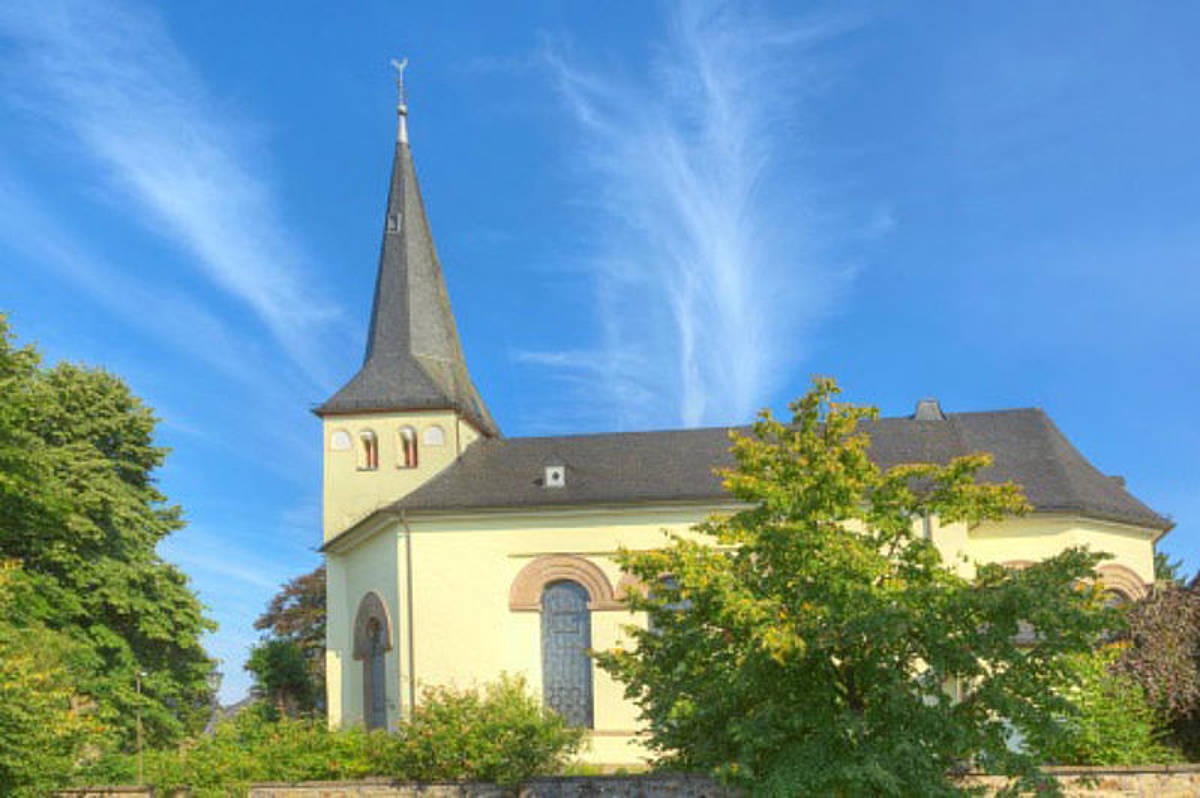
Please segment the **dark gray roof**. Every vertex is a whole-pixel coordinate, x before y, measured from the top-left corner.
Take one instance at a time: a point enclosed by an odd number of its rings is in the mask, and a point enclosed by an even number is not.
[[[444,472],[393,505],[391,509],[412,511],[542,507],[656,502],[715,501],[726,495],[712,469],[733,464],[729,449],[729,428],[695,429],[574,436],[479,440]],[[1169,529],[1173,524],[1128,493],[1119,479],[1099,473],[1068,441],[1040,408],[947,414],[944,420],[884,419],[864,424],[871,440],[871,457],[882,467],[911,462],[944,462],[956,456],[977,452],[992,452],[995,462],[980,475],[987,482],[1013,481],[1023,486],[1027,498],[1037,511],[1072,513],[1159,529]],[[546,464],[566,463],[566,487],[548,488],[541,485]]]
[[[499,436],[499,430],[482,401],[468,373],[426,214],[409,145],[398,141],[393,163],[380,257],[364,363],[357,375],[315,411],[318,415],[370,411],[432,409],[456,409],[488,436]]]

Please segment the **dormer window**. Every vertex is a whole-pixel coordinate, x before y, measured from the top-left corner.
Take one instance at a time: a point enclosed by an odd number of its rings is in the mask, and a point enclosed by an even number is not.
[[[561,465],[546,465],[544,473],[544,486],[548,488],[560,488],[565,487],[565,466]]]
[[[400,457],[397,468],[416,468],[418,464],[418,441],[416,431],[412,426],[403,426],[398,430]]]
[[[360,470],[378,470],[378,440],[374,432],[370,430],[365,430],[360,433],[360,451],[359,466]]]

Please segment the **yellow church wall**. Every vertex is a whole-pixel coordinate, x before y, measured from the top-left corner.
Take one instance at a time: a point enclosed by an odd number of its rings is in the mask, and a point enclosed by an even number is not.
[[[399,593],[402,585],[397,565],[401,562],[398,547],[398,537],[389,529],[368,538],[349,552],[327,558],[328,611],[327,616],[327,690],[330,725],[335,726],[361,724],[363,717],[363,666],[361,660],[353,659],[353,626],[359,606],[369,592],[376,592],[384,603],[391,622],[391,649],[385,657],[386,679],[386,696],[389,724],[393,726],[400,715],[402,704],[401,670],[404,630]]]
[[[418,687],[431,684],[473,685],[506,672],[523,675],[536,695],[542,694],[541,613],[509,609],[510,590],[522,569],[542,555],[575,554],[597,565],[615,591],[623,576],[613,557],[619,547],[652,548],[665,544],[664,530],[691,535],[690,527],[709,515],[706,507],[588,512],[552,512],[476,517],[410,519],[401,527],[411,530],[414,601],[413,643]],[[641,761],[646,754],[631,740],[637,726],[636,707],[624,699],[622,686],[598,668],[593,668],[594,730],[587,761],[617,764]],[[601,651],[622,644],[622,626],[645,620],[621,608],[591,612],[592,648]]]
[[[324,504],[323,511],[324,539],[328,540],[360,519],[402,497],[450,465],[465,448],[478,439],[479,433],[453,411],[412,411],[401,413],[379,413],[326,416],[323,420],[323,486]],[[399,430],[406,425],[415,429],[418,442],[418,465],[414,468],[404,467]],[[367,432],[374,433],[378,442],[378,466],[374,470],[365,467],[361,435]],[[428,437],[436,434],[440,428],[441,445],[429,442]],[[349,440],[349,448],[334,448],[339,439],[344,443],[347,436]]]
[[[1038,561],[1073,546],[1086,546],[1092,551],[1109,553],[1115,558],[1100,565],[1119,564],[1132,570],[1145,584],[1154,580],[1153,541],[1159,531],[1127,525],[1064,515],[1036,514],[1029,516],[979,524],[968,532],[969,555],[980,562]]]

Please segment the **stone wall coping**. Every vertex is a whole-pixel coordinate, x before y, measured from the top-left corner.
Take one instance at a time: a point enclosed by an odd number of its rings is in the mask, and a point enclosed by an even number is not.
[[[283,798],[386,795],[397,796],[463,797],[484,798],[514,793],[531,798],[602,796],[642,794],[644,789],[664,788],[681,798],[703,796],[707,798],[737,794],[721,787],[705,775],[692,773],[605,774],[537,777],[524,782],[518,790],[503,790],[496,785],[477,782],[409,782],[386,777],[375,777],[350,781],[261,782],[249,785],[252,796]],[[1048,766],[1043,768],[1044,773],[1064,780],[1064,786],[1080,779],[1107,777],[1114,782],[1105,786],[1104,795],[1143,795],[1141,777],[1154,779],[1155,791],[1174,785],[1189,791],[1200,783],[1200,763],[1141,766]],[[61,790],[55,794],[61,798],[102,798],[106,796],[152,795],[151,789],[143,786],[121,785],[83,787]],[[965,782],[979,784],[1003,784],[1004,776],[979,772],[967,772],[958,777]]]
[[[687,782],[712,782],[711,778],[703,774],[663,772],[665,773],[641,773],[547,776],[536,777],[526,780],[521,784],[564,784],[606,782],[620,782],[634,780],[652,783],[658,781]],[[272,788],[301,787],[312,788],[358,786],[451,787],[489,784],[485,782],[459,781],[419,782],[394,779],[387,777],[370,777],[361,779],[338,781],[266,782],[254,782],[253,787]],[[141,788],[128,788],[134,790]]]
[[[1042,766],[1042,771],[1048,775],[1062,776],[1085,775],[1123,775],[1181,773],[1200,773],[1200,763],[1179,763],[1178,764],[1115,766]],[[982,771],[968,771],[962,775],[969,777],[998,776],[1003,774],[995,774]]]

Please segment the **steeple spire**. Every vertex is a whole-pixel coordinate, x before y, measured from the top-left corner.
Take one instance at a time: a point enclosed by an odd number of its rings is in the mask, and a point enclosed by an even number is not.
[[[398,104],[397,109],[398,117],[397,142],[404,144],[408,144],[407,125],[407,115],[408,111],[404,86],[404,71],[408,64],[408,58],[402,60],[392,59],[391,64],[396,71],[396,81],[398,96]]]
[[[401,77],[397,81],[400,92],[398,139],[394,155],[376,283],[364,362],[357,375],[314,412],[321,415],[375,411],[400,411],[430,409],[454,409],[486,435],[497,436],[501,433],[480,398],[467,370],[447,292],[421,196],[406,130],[407,110]],[[401,76],[406,62],[393,62]]]

